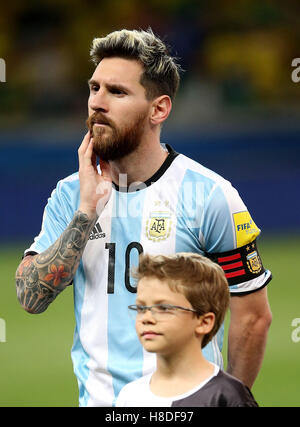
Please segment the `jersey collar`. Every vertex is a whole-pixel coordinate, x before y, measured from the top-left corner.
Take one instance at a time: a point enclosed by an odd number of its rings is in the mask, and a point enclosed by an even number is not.
[[[136,185],[131,185],[128,187],[119,187],[117,184],[113,183],[113,187],[116,191],[123,192],[136,192],[149,186],[159,180],[166,171],[170,166],[174,160],[179,154],[168,144],[161,144],[165,147],[169,154],[159,169],[148,179],[144,182]]]

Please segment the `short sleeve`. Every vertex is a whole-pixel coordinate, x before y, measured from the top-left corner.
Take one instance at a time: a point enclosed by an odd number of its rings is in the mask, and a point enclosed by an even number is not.
[[[203,218],[204,218],[200,237],[205,247],[206,255],[220,264],[224,271],[229,283],[230,290],[232,294],[243,294],[255,291],[265,286],[271,279],[271,273],[263,267],[257,247],[256,239],[260,234],[261,230],[257,227],[248,210],[238,193],[227,180],[215,185],[206,201]]]
[[[39,235],[35,237],[34,241],[30,247],[26,249],[24,255],[31,253],[40,253],[47,249],[56,241],[66,228],[70,222],[78,205],[79,191],[73,191],[77,189],[73,178],[69,183],[67,178],[66,180],[59,181],[56,187],[52,192],[50,197],[44,210],[41,229]]]
[[[229,181],[224,181],[215,185],[212,189],[206,201],[204,209],[203,222],[201,230],[206,252],[217,253],[226,252],[249,243],[257,238],[260,233],[260,229],[256,225],[253,220],[245,205],[236,189],[231,185]]]

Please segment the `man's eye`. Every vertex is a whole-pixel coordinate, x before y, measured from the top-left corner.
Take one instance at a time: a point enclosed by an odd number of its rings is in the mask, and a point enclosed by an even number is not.
[[[99,87],[94,85],[93,84],[90,88],[90,90],[94,92],[99,90]]]
[[[121,90],[113,88],[112,90],[111,88],[111,93],[116,95],[120,95],[124,93],[121,91]]]

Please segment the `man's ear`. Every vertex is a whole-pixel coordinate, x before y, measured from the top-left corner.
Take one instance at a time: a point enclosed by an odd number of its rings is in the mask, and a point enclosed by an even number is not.
[[[196,326],[195,332],[199,335],[205,335],[209,333],[212,329],[215,323],[215,314],[211,312],[208,312],[198,317],[198,322]]]
[[[170,113],[172,106],[172,102],[169,96],[167,95],[162,95],[162,96],[155,98],[152,104],[150,119],[152,125],[157,125],[161,124],[166,120]]]

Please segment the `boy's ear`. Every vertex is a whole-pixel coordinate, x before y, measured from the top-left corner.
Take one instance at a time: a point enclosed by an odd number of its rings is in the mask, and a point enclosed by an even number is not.
[[[212,329],[214,325],[215,321],[215,314],[211,312],[208,312],[198,317],[198,322],[195,331],[198,335],[205,335],[209,333]]]

